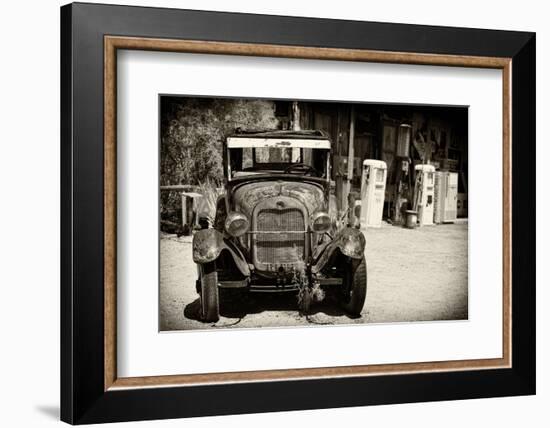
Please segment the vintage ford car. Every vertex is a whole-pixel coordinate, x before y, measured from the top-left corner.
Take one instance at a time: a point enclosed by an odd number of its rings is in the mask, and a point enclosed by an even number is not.
[[[364,256],[365,239],[361,231],[347,222],[340,222],[337,216],[335,198],[330,192],[331,145],[329,138],[319,131],[272,131],[268,132],[240,133],[228,138],[224,145],[225,194],[218,200],[214,225],[201,220],[203,228],[195,233],[193,239],[193,258],[198,267],[197,291],[200,296],[202,320],[209,322],[217,321],[220,313],[219,289],[241,289],[253,292],[297,292],[301,309],[306,313],[314,295],[324,295],[324,291],[333,292],[345,311],[352,316],[359,316],[364,305],[367,285],[366,262]]]

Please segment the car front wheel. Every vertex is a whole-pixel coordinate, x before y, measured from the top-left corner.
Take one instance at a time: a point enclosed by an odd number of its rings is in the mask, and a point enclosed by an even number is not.
[[[210,322],[215,322],[219,320],[219,301],[218,278],[215,263],[211,262],[200,265],[200,272],[201,288],[200,292],[201,314],[203,321]]]
[[[341,298],[341,304],[344,310],[350,315],[354,317],[359,317],[364,306],[366,298],[367,284],[367,267],[365,258],[364,257],[359,261],[354,261],[350,262],[344,274],[343,288]]]

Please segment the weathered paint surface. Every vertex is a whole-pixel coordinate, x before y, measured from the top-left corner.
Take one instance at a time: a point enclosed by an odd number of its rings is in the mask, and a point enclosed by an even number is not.
[[[223,235],[218,231],[214,229],[204,229],[196,232],[193,236],[193,259],[195,263],[199,263],[201,264],[210,262],[216,259],[219,255],[224,246]]]
[[[250,275],[250,270],[248,264],[243,255],[232,243],[224,238],[222,233],[215,229],[205,229],[195,232],[193,239],[193,259],[195,263],[202,264],[214,261],[219,257],[222,251],[228,251],[234,261],[236,266],[243,275],[248,276]]]
[[[336,244],[343,254],[347,256],[352,258],[359,259],[363,257],[366,241],[364,236],[362,232],[358,229],[348,227],[340,231],[335,238]]]
[[[305,206],[309,215],[321,210],[327,211],[327,205],[322,187],[313,183],[303,182],[277,181],[273,181],[262,181],[249,183],[239,187],[234,193],[233,200],[237,210],[251,217],[254,209],[259,202],[269,198],[280,196],[285,196],[293,198],[299,201]]]
[[[314,254],[314,258],[318,258],[311,270],[315,273],[321,271],[325,266],[336,249],[339,249],[342,254],[353,259],[360,259],[363,257],[366,243],[363,233],[358,229],[347,227],[338,232],[334,238],[334,239],[324,246],[318,247],[316,252]]]

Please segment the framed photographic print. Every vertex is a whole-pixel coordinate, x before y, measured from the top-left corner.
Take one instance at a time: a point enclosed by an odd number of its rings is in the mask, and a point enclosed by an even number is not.
[[[61,8],[61,143],[62,169],[61,398],[62,420],[74,424],[535,394],[535,35],[531,33],[75,3]]]

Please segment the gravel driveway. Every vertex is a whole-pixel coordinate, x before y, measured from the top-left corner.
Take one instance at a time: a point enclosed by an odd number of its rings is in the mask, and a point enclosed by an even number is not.
[[[161,234],[160,251],[160,330],[206,329],[220,327],[231,327],[235,328],[364,323],[398,322],[466,319],[468,315],[468,290],[467,223],[423,227],[411,230],[384,224],[380,229],[365,230],[368,273],[367,299],[361,318],[351,319],[331,301],[323,302],[312,307],[312,313],[306,317],[297,311],[296,296],[291,294],[254,294],[245,299],[238,296],[232,298],[231,311],[223,310],[220,319],[216,324],[201,322],[198,318],[199,307],[198,296],[195,290],[196,268],[192,260],[191,247],[191,237],[178,238],[174,235]]]

